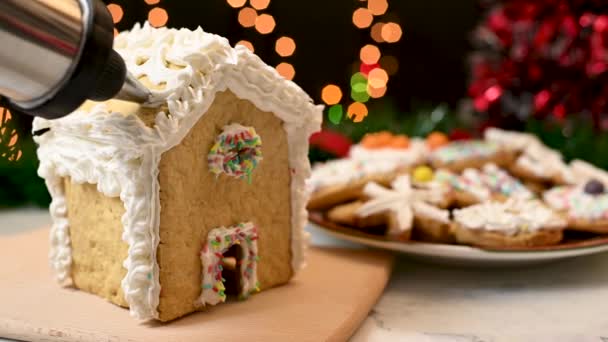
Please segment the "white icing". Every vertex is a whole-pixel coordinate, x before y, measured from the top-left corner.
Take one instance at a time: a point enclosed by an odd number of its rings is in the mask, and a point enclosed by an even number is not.
[[[573,174],[575,182],[578,184],[585,183],[590,180],[594,179],[601,182],[606,186],[608,186],[608,173],[604,170],[600,169],[589,163],[578,159],[570,162],[570,168]]]
[[[350,158],[356,161],[366,162],[387,161],[391,161],[402,166],[408,166],[420,163],[424,161],[428,155],[429,151],[425,141],[419,138],[414,138],[410,140],[410,146],[407,148],[395,148],[389,147],[369,149],[359,144],[352,146],[349,153]]]
[[[376,160],[372,162],[357,161],[349,158],[338,159],[316,164],[313,168],[312,175],[308,182],[310,188],[314,191],[324,187],[340,184],[344,184],[361,179],[367,176],[390,173],[396,171],[401,165],[395,160]]]
[[[160,287],[156,254],[159,237],[160,206],[158,192],[158,165],[161,154],[179,143],[212,104],[216,93],[229,89],[238,97],[250,101],[261,110],[273,113],[282,120],[287,134],[291,176],[292,267],[295,273],[303,266],[305,248],[308,238],[303,229],[307,221],[306,203],[309,195],[304,181],[311,174],[308,159],[308,137],[320,128],[322,117],[322,106],[314,106],[311,99],[294,83],[286,80],[245,48],[238,46],[232,49],[225,38],[203,32],[200,28],[195,31],[162,28],[156,29],[147,24],[116,36],[114,47],[123,57],[130,72],[136,77],[147,76],[150,82],[161,87],[151,90],[155,102],[167,103],[168,113],[159,110],[153,128],[147,127],[136,116],[110,112],[105,104],[99,104],[88,112],[78,111],[54,122],[38,118],[34,122],[34,130],[49,127],[50,131],[36,138],[40,163],[39,173],[49,185],[54,203],[50,209],[54,220],[51,241],[51,263],[60,281],[69,278],[71,255],[65,217],[65,199],[59,183],[62,177],[70,177],[74,182],[96,184],[99,191],[109,197],[121,196],[126,212],[122,219],[124,227],[123,239],[129,244],[129,254],[124,263],[127,273],[121,284],[132,315],[140,319],[156,318]],[[172,69],[169,64],[181,67]]]
[[[585,183],[574,186],[565,186],[555,187],[547,191],[543,194],[543,198],[549,206],[556,210],[567,212],[568,216],[575,219],[595,220],[600,219],[608,219],[608,193],[593,195],[589,194],[584,191]]]
[[[572,173],[563,161],[560,153],[553,150],[546,146],[535,136],[531,134],[519,132],[502,130],[495,128],[489,128],[484,133],[484,137],[487,141],[491,141],[499,144],[505,148],[524,152],[519,156],[515,162],[518,166],[530,172],[539,177],[545,178],[548,180],[553,177],[559,177],[567,183],[573,183],[574,179]]]
[[[520,151],[525,149],[528,146],[533,145],[540,144],[539,140],[536,136],[531,134],[512,131],[503,130],[498,128],[489,128],[484,131],[484,139],[490,141],[500,144],[504,148],[516,150]]]
[[[566,226],[566,222],[550,209],[537,200],[528,200],[510,199],[505,202],[486,202],[454,211],[454,220],[466,228],[474,230],[484,230],[497,232],[509,235],[513,235],[520,232],[531,231],[536,231],[546,229],[562,229]]]
[[[413,221],[414,214],[419,214],[443,222],[449,222],[449,212],[436,208],[424,201],[427,196],[427,190],[422,190],[412,189],[409,176],[405,175],[395,179],[392,184],[392,189],[387,189],[373,182],[368,183],[364,189],[364,194],[370,197],[370,200],[363,204],[356,212],[357,216],[366,217],[375,214],[390,212],[395,215],[397,224],[394,228],[390,226],[387,235],[397,236],[406,231],[411,230]]]

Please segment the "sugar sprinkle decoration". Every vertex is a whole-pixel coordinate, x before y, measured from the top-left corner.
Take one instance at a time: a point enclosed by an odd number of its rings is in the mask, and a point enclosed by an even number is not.
[[[221,227],[213,229],[208,235],[207,241],[204,245],[200,254],[203,274],[202,293],[199,299],[199,304],[204,305],[215,305],[226,300],[225,286],[224,284],[225,280],[222,276],[223,266],[222,267],[223,254],[231,247],[238,244],[242,250],[242,259],[236,261],[240,274],[241,284],[239,299],[246,299],[249,295],[260,291],[260,285],[257,279],[257,265],[259,258],[257,245],[258,233],[256,226],[250,222],[238,224],[227,228]]]
[[[452,142],[433,151],[431,158],[445,163],[450,163],[469,158],[489,157],[499,151],[499,145],[493,142],[476,140],[472,141],[460,141]]]
[[[262,159],[262,140],[253,127],[246,127],[239,124],[232,124],[224,127],[223,132],[216,137],[214,145],[211,148],[207,157],[209,169],[212,173],[218,176],[223,173],[229,176],[239,179],[245,178],[251,183],[252,173]]]

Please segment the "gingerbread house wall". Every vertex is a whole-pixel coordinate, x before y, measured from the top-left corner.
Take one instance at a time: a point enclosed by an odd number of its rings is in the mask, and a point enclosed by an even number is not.
[[[161,214],[160,221],[160,241],[157,257],[160,269],[161,294],[158,310],[160,320],[170,320],[196,310],[195,302],[200,295],[202,283],[200,253],[202,244],[206,241],[207,234],[214,228],[252,221],[258,228],[259,236],[258,245],[260,259],[257,272],[261,290],[287,282],[292,275],[291,260],[291,178],[289,169],[287,136],[281,120],[271,113],[261,111],[248,101],[239,99],[230,91],[218,92],[212,105],[179,145],[164,153],[161,157],[159,172]],[[222,175],[217,177],[208,170],[207,155],[216,138],[224,126],[233,123],[254,127],[262,140],[262,161],[253,172],[251,182]]]
[[[67,207],[72,256],[71,276],[74,286],[80,289],[100,296],[120,306],[128,307],[121,285],[122,280],[126,274],[126,270],[123,266],[123,261],[128,257],[128,245],[122,240],[123,228],[121,219],[125,212],[123,202],[118,198],[110,198],[98,192],[94,184],[73,184],[70,178],[64,178],[63,183]]]

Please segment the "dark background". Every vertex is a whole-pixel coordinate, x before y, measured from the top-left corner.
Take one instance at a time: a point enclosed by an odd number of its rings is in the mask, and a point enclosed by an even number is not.
[[[192,1],[188,0],[161,0],[158,4],[148,5],[142,0],[113,0],[105,3],[117,3],[124,9],[124,18],[116,25],[119,30],[129,29],[137,22],[145,22],[149,10],[156,6],[166,9],[169,14],[168,26],[194,29],[200,26],[206,31],[227,37],[233,45],[244,38],[254,44],[256,53],[267,63],[274,66],[284,60],[293,64],[296,70],[294,81],[304,88],[317,102],[321,102],[320,93],[323,86],[330,83],[338,84],[346,93],[353,68],[353,63],[358,60],[359,50],[364,44],[373,43],[368,29],[360,30],[352,24],[352,11],[365,4],[355,0],[272,0],[269,7],[262,12],[271,14],[276,18],[277,26],[271,34],[261,35],[254,28],[242,28],[237,21],[238,9],[231,8],[225,0]],[[452,106],[465,96],[467,79],[466,57],[470,48],[469,33],[478,21],[481,13],[475,0],[446,1],[442,0],[408,1],[392,0],[383,21],[397,21],[404,31],[401,40],[395,44],[379,43],[383,55],[393,55],[400,60],[398,73],[389,80],[386,97],[394,100],[401,111],[410,112],[414,103],[429,103],[446,102]],[[293,56],[283,59],[274,52],[274,41],[285,34],[295,39],[298,48]]]

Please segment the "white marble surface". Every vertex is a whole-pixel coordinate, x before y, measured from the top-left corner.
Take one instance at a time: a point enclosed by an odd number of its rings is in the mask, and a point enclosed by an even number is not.
[[[608,253],[541,266],[507,269],[482,269],[447,267],[421,263],[398,257],[391,281],[383,296],[354,336],[351,341],[458,342],[547,341],[556,342],[608,342]],[[49,223],[50,219],[45,211],[34,209],[22,209],[15,211],[0,211],[0,236],[37,228]],[[322,245],[333,244],[353,246],[330,238],[313,229],[313,243]]]

